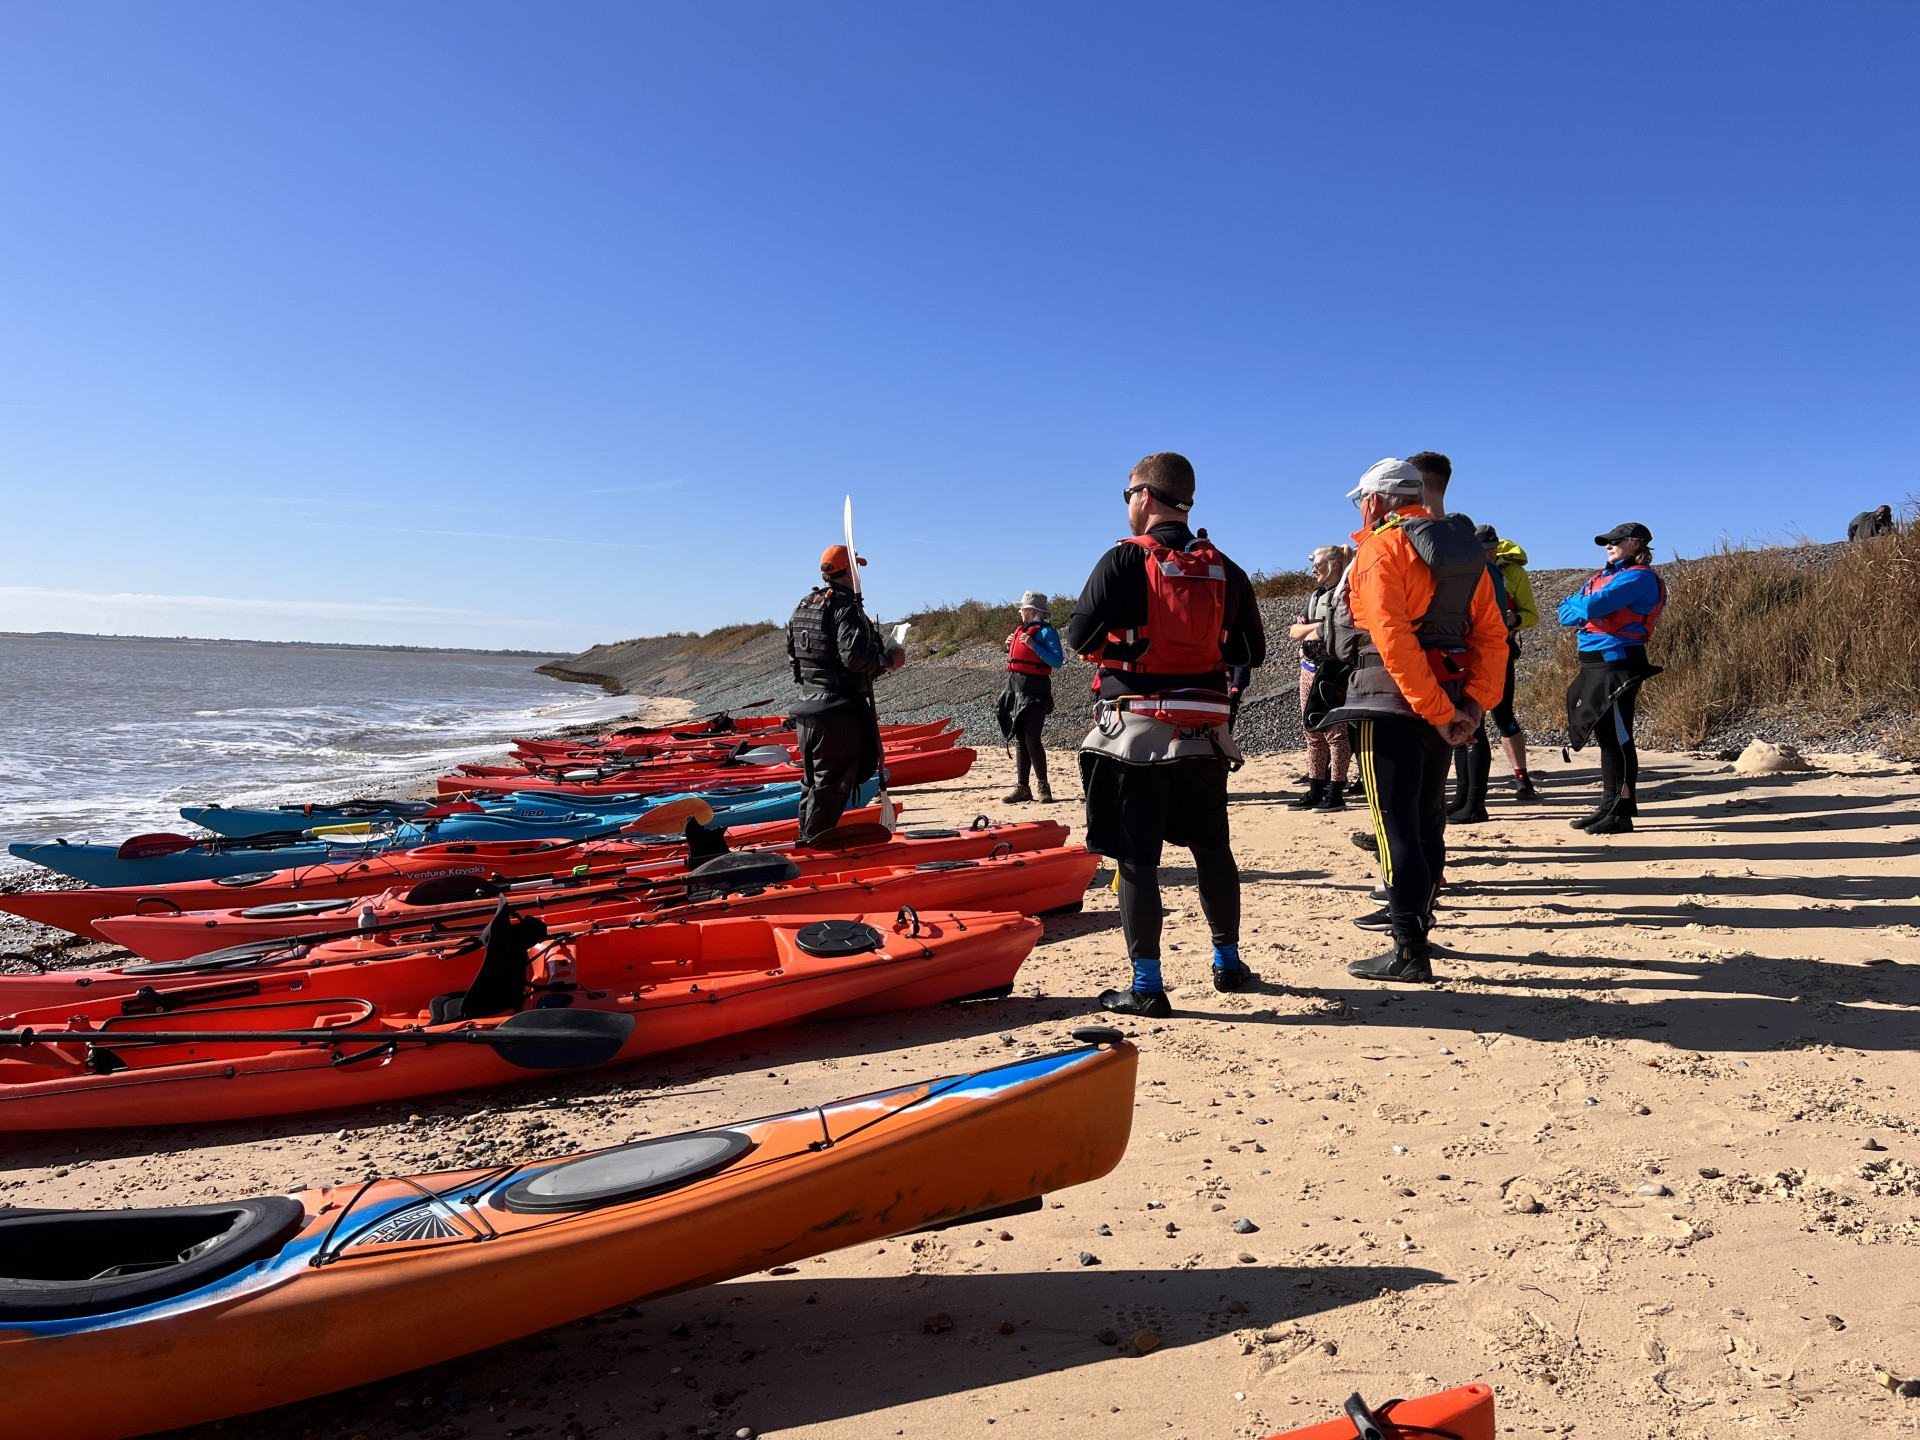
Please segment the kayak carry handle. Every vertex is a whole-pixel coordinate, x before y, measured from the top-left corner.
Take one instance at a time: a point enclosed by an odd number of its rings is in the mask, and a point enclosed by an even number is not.
[[[895,924],[896,929],[911,923],[911,928],[907,933],[910,938],[918,938],[921,934],[921,921],[916,909],[910,905],[902,905],[896,915]]]
[[[134,903],[132,913],[136,915],[143,915],[155,912],[145,911],[142,907],[151,902],[168,906],[171,913],[176,915],[185,913],[182,906],[168,897],[156,895],[140,896]]]

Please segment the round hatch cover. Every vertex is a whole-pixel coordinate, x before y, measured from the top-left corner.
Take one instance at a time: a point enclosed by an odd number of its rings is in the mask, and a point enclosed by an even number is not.
[[[351,899],[331,899],[327,900],[293,901],[257,906],[240,911],[243,917],[251,919],[277,919],[320,914],[345,909],[352,903]]]
[[[843,918],[812,923],[800,928],[794,942],[806,954],[823,958],[843,957],[878,949],[884,941],[881,932],[862,922]]]
[[[719,1171],[752,1149],[754,1142],[741,1132],[718,1130],[646,1140],[551,1167],[514,1182],[503,1191],[498,1202],[514,1213],[542,1214],[588,1209],[660,1193]]]

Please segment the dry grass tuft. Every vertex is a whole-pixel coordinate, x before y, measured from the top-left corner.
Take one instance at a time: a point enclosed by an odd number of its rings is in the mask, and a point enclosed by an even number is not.
[[[1666,571],[1670,602],[1648,653],[1666,671],[1641,692],[1642,740],[1655,744],[1696,746],[1749,718],[1788,714],[1799,733],[1813,740],[1894,713],[1920,710],[1920,528],[1907,528],[1877,540],[1848,547],[1832,558],[1795,547],[1756,549],[1731,547]],[[1525,724],[1558,731],[1564,724],[1564,690],[1578,664],[1570,631],[1551,641],[1530,637],[1530,649],[1550,642],[1554,651],[1535,658],[1517,697]],[[1899,753],[1920,753],[1920,722],[1889,738]]]
[[[1317,582],[1309,571],[1282,571],[1272,572],[1261,570],[1253,572],[1249,576],[1257,598],[1263,600],[1309,594],[1316,588]]]
[[[936,656],[949,654],[976,644],[998,644],[1006,640],[1018,622],[1018,607],[1016,603],[993,604],[969,598],[957,605],[933,608],[907,616],[913,627],[910,642],[931,645]],[[1077,599],[1072,596],[1056,595],[1049,599],[1055,625],[1063,629]]]
[[[772,623],[763,621],[720,627],[706,633],[690,635],[686,644],[679,647],[678,653],[705,658],[714,658],[782,628]]]

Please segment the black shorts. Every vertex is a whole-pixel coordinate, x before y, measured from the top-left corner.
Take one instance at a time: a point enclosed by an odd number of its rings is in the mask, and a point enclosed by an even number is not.
[[[1089,850],[1112,859],[1158,866],[1164,842],[1192,849],[1218,849],[1230,846],[1227,789],[1229,767],[1225,761],[1203,756],[1154,765],[1129,765],[1102,755],[1082,752],[1080,759],[1086,802],[1085,844]]]

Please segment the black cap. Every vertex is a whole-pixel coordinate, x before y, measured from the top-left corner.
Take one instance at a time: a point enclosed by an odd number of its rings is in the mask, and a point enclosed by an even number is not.
[[[1483,545],[1489,545],[1498,543],[1499,539],[1496,529],[1490,524],[1480,524],[1475,531],[1475,537]]]
[[[1649,544],[1653,540],[1652,532],[1645,526],[1636,522],[1628,522],[1616,526],[1611,530],[1595,537],[1595,543],[1599,545],[1616,544],[1630,539]]]

